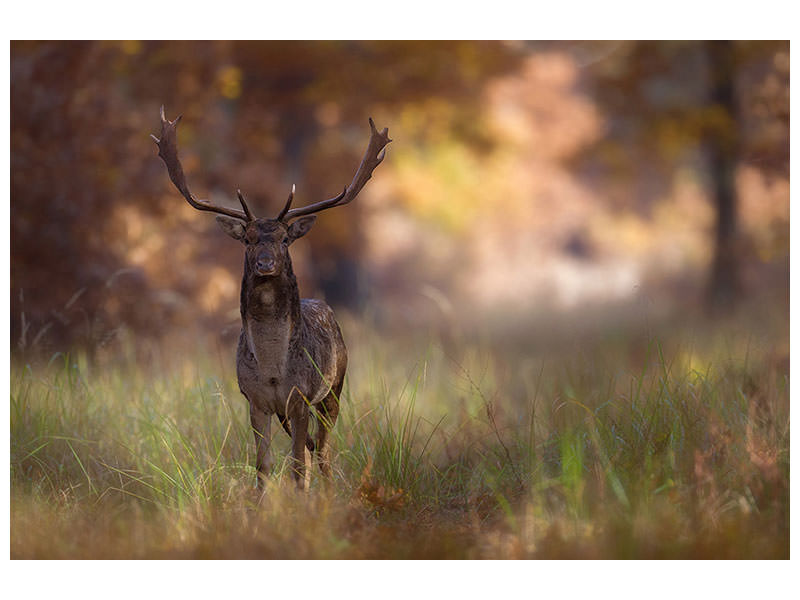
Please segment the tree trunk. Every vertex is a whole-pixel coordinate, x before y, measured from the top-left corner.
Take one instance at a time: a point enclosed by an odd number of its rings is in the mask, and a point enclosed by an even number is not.
[[[741,294],[741,285],[739,277],[739,259],[737,247],[737,197],[735,183],[735,172],[738,150],[738,114],[734,83],[734,47],[731,41],[712,41],[706,43],[711,77],[710,104],[708,114],[709,125],[707,143],[710,173],[713,189],[713,199],[716,211],[715,246],[707,292],[707,306],[713,310],[731,308]]]

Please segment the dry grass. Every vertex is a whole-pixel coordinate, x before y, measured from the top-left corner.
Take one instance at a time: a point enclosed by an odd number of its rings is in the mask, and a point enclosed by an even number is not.
[[[785,317],[758,318],[754,311],[712,326],[697,320],[641,332],[610,329],[570,341],[531,343],[536,331],[521,331],[517,338],[447,341],[380,337],[354,322],[344,326],[352,354],[340,421],[334,430],[335,478],[329,487],[315,475],[309,494],[296,493],[285,470],[288,438],[276,436],[277,469],[263,497],[254,491],[253,451],[244,398],[239,395],[232,369],[233,351],[164,353],[155,362],[121,352],[109,364],[89,366],[81,356],[57,355],[46,365],[33,366],[11,361],[11,558],[787,558],[789,445],[788,330]]]

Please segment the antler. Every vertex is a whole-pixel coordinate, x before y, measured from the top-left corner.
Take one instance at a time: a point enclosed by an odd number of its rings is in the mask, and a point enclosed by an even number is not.
[[[384,128],[382,132],[377,131],[372,118],[368,118],[371,131],[371,136],[366,151],[358,169],[350,185],[346,187],[342,193],[335,197],[306,206],[289,210],[290,205],[293,198],[294,187],[284,208],[279,215],[278,219],[288,220],[293,218],[318,212],[336,206],[340,206],[351,202],[358,194],[372,175],[373,170],[385,159],[385,146],[392,141],[388,136],[388,128]]]
[[[283,219],[289,210],[294,196],[295,190],[295,186],[293,183],[292,188],[285,205],[281,211],[275,219],[279,221]]]
[[[158,155],[166,165],[170,179],[188,202],[195,209],[213,212],[242,220],[248,222],[255,219],[246,202],[240,190],[237,190],[237,196],[242,206],[243,211],[215,205],[208,201],[196,199],[189,190],[183,170],[177,154],[177,138],[176,131],[181,115],[172,121],[166,119],[163,104],[160,111],[161,123],[161,139],[151,134],[159,149]]]

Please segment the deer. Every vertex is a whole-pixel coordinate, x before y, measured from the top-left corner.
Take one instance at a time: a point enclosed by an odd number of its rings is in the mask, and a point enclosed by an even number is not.
[[[389,141],[388,127],[379,132],[369,117],[370,136],[364,156],[350,184],[337,196],[301,207],[291,208],[295,192],[294,184],[285,204],[275,218],[256,218],[239,189],[237,195],[242,211],[196,198],[189,189],[177,152],[177,126],[182,116],[168,121],[162,105],[160,138],[151,134],[173,184],[193,208],[218,214],[216,219],[223,232],[246,246],[240,296],[241,329],[236,355],[236,367],[239,389],[249,404],[249,412],[256,448],[257,489],[263,490],[272,468],[270,448],[272,415],[276,415],[281,426],[291,438],[292,475],[299,489],[307,490],[309,486],[309,459],[314,454],[325,481],[332,481],[329,434],[336,423],[347,364],[347,351],[341,331],[332,309],[322,299],[301,299],[289,251],[290,244],[308,233],[321,211],[348,204],[357,196],[384,158]],[[316,419],[316,440],[309,434],[309,419]]]

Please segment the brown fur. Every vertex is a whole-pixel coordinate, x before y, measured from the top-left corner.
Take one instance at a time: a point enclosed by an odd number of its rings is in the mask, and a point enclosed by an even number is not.
[[[271,469],[270,445],[272,415],[277,415],[280,423],[291,436],[295,479],[301,487],[307,486],[305,449],[315,452],[323,474],[330,477],[329,432],[338,417],[340,395],[347,364],[347,353],[340,329],[329,306],[321,300],[301,299],[288,250],[289,244],[309,231],[315,217],[303,217],[290,225],[273,219],[258,219],[245,225],[227,217],[217,217],[220,224],[229,235],[244,242],[246,246],[240,305],[242,326],[237,353],[237,373],[240,390],[249,402],[251,419],[256,441],[259,485]],[[316,444],[308,435],[308,421],[312,413],[319,423]],[[272,266],[272,272],[264,276],[258,265]]]

